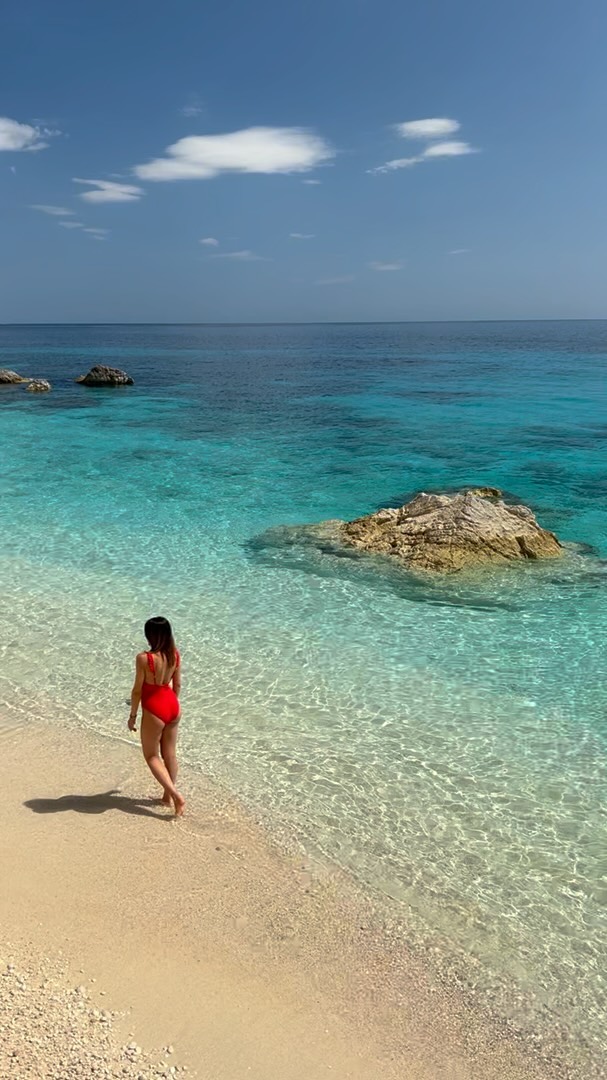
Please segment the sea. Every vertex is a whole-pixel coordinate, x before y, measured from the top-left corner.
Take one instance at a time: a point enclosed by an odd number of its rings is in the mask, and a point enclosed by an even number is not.
[[[345,870],[389,907],[423,945],[453,957],[478,991],[519,1001],[518,1025],[564,1027],[575,1044],[603,1053],[607,1026],[607,321],[310,325],[0,325],[0,366],[52,381],[51,394],[29,394],[21,387],[0,387],[0,706],[124,738],[134,659],[146,617],[162,613],[173,621],[184,668],[181,756],[310,851]],[[562,560],[440,578],[417,577],[384,562],[322,548],[301,526],[399,505],[420,491],[447,491],[491,485],[526,505],[566,544]],[[134,387],[100,391],[73,382],[96,362],[127,369]]]

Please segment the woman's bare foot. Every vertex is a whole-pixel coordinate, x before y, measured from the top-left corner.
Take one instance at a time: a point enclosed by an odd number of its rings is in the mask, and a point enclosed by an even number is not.
[[[179,817],[183,815],[185,807],[185,799],[181,794],[177,792],[175,796],[172,801],[173,801],[175,809],[175,816]]]
[[[160,801],[162,806],[172,807],[173,801],[171,797],[166,791]]]

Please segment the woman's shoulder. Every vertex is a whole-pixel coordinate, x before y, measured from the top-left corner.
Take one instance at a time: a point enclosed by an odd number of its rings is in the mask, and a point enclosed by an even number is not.
[[[136,655],[136,664],[147,664],[148,656],[148,652],[141,652]]]

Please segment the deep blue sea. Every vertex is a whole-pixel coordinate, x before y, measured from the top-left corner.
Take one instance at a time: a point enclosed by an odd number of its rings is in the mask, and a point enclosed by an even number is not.
[[[109,734],[124,734],[133,654],[141,647],[144,618],[159,612],[172,618],[185,664],[182,755],[324,856],[345,866],[402,914],[414,934],[468,963],[469,979],[490,993],[497,982],[520,987],[528,1010],[560,1018],[580,1040],[605,1040],[607,976],[607,322],[263,326],[0,326],[0,365],[52,380],[53,393],[40,397],[15,388],[0,388],[0,698],[5,710],[39,711],[59,721],[68,717]],[[570,546],[561,561],[425,582],[401,572],[285,540],[276,527],[358,516],[381,506],[400,504],[417,491],[468,486],[493,485],[525,503]],[[133,389],[93,390],[72,382],[96,361],[124,367],[137,381]]]

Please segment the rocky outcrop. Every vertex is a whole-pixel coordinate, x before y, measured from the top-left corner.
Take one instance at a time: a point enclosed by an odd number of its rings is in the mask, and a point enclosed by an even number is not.
[[[104,365],[94,365],[86,375],[78,377],[75,381],[87,386],[98,387],[104,387],[130,385],[134,385],[134,380],[125,372],[119,369]]]
[[[389,556],[414,569],[433,571],[454,572],[484,564],[558,557],[562,552],[562,546],[554,534],[541,528],[530,509],[524,506],[508,505],[498,496],[497,489],[479,489],[451,495],[421,493],[408,503],[396,509],[385,509],[350,522],[337,524],[340,539],[345,543],[365,552]]]
[[[49,392],[52,388],[49,381],[42,379],[32,379],[26,388],[28,392],[35,393]]]
[[[30,380],[9,369],[4,369],[0,368],[0,384],[17,384],[29,382]]]

